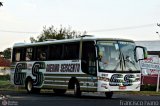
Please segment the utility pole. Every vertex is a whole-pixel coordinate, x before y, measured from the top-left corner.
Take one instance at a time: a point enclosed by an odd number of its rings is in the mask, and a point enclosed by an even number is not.
[[[159,36],[159,40],[160,39],[160,35],[158,31],[156,32]],[[157,26],[160,27],[160,24],[158,23],[157,22]]]
[[[155,32],[159,35],[159,39],[160,37],[160,36],[159,32]]]
[[[160,74],[160,70],[156,70],[158,71],[157,75],[158,73],[157,78],[157,85],[156,92],[160,91],[159,90],[159,82],[160,78],[159,80]],[[160,28],[160,24],[157,23],[157,27],[158,25]],[[159,35],[160,38],[160,36],[159,32],[155,32]]]

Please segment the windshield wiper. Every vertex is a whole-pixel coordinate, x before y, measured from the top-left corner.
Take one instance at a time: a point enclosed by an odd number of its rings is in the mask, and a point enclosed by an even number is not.
[[[127,64],[130,63],[134,66],[135,69],[137,69],[136,65],[135,67],[135,62],[130,60],[130,57],[128,56],[126,56],[125,62],[127,62]],[[126,66],[130,69],[128,70],[132,70],[128,65]]]
[[[133,61],[131,61],[130,56],[126,56],[125,61],[126,61],[134,65],[135,65],[135,62]]]
[[[123,72],[125,67],[126,68],[127,67],[129,71],[133,71],[132,68],[128,65],[129,64],[125,62],[127,62],[131,63],[135,68],[136,70],[137,68],[135,65],[135,63],[126,58],[125,60],[123,53],[120,51],[119,57],[119,61],[115,68],[114,67],[114,71],[116,71],[119,65]]]
[[[122,70],[123,71],[125,70],[123,70],[125,65],[124,58],[124,57],[121,51],[120,52],[119,57],[119,61],[114,69],[114,71],[116,71],[119,65]],[[123,66],[123,64],[124,64],[124,65]]]

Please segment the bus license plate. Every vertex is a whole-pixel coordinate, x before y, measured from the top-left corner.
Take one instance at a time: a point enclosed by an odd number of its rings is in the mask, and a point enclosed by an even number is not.
[[[119,89],[123,89],[122,90],[127,88],[125,87],[127,86],[119,86]]]

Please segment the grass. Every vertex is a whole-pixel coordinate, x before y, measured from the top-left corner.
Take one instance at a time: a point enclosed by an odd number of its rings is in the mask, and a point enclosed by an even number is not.
[[[23,87],[17,87],[12,84],[9,80],[0,80],[0,91],[11,91],[24,92],[25,91],[26,93],[26,89]]]
[[[0,75],[0,81],[3,81],[10,80],[10,75]]]
[[[153,91],[128,91],[126,92],[117,92],[115,93],[122,94],[127,94],[140,95],[144,95],[153,96],[151,95],[157,96],[155,95],[160,96],[160,90],[159,92]]]
[[[10,81],[9,80],[3,81],[5,80],[0,80],[0,90],[6,90],[12,88],[10,87],[14,88],[13,87]]]
[[[10,81],[0,81],[0,86],[5,86],[11,84]]]

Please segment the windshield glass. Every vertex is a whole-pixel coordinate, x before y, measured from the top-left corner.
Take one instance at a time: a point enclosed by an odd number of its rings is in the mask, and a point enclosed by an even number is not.
[[[134,57],[134,52],[135,44],[131,42],[119,41],[99,41],[97,42],[98,46],[98,56],[100,71],[108,71],[106,70],[111,71],[139,71],[139,67],[137,62],[136,61]]]

